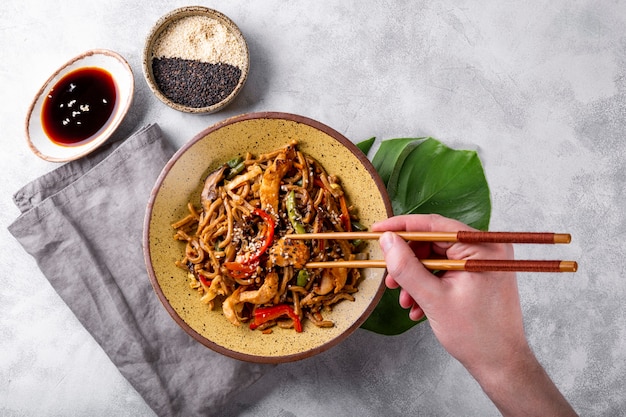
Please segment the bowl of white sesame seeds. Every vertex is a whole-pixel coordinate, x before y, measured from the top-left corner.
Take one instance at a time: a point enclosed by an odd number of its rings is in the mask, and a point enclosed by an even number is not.
[[[174,109],[182,112],[206,114],[217,112],[230,104],[241,91],[247,79],[249,68],[249,54],[247,44],[241,31],[231,19],[219,11],[201,6],[189,6],[176,9],[166,14],[157,21],[147,37],[143,53],[143,72],[148,85],[159,100]]]

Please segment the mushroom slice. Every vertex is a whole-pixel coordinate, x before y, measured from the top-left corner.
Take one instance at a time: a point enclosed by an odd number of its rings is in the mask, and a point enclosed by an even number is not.
[[[205,211],[208,211],[211,204],[217,197],[217,187],[219,183],[223,180],[225,172],[229,165],[224,165],[209,174],[205,180],[203,189],[201,193],[201,202],[203,207]]]

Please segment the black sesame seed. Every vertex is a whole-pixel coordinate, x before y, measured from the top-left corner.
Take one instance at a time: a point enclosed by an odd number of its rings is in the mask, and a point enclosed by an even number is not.
[[[176,103],[193,108],[199,108],[211,106],[222,101],[230,95],[237,85],[242,73],[240,68],[226,63],[220,63],[216,64],[178,58],[155,58],[152,62],[152,68],[155,81],[162,93],[169,99]]]

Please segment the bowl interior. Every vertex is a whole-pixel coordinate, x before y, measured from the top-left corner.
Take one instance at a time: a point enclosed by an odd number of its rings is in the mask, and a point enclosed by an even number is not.
[[[232,20],[222,13],[216,10],[201,6],[186,6],[174,10],[161,17],[154,25],[146,39],[143,54],[143,70],[144,76],[149,87],[158,99],[172,108],[182,112],[193,113],[201,113],[208,114],[216,112],[227,106],[239,93],[246,82],[249,70],[249,53],[247,43],[242,33],[236,24]],[[226,97],[221,101],[210,106],[204,107],[190,107],[176,102],[164,95],[155,80],[152,63],[154,56],[154,47],[161,34],[172,24],[184,18],[192,16],[204,16],[215,20],[222,24],[227,30],[231,34],[237,39],[237,42],[243,56],[241,66],[241,76],[234,90]],[[182,44],[181,48],[186,48]]]
[[[318,328],[308,321],[304,322],[304,332],[298,334],[291,329],[276,328],[273,333],[267,335],[257,331],[251,331],[245,324],[237,328],[227,321],[218,306],[211,312],[200,302],[197,294],[187,286],[186,272],[176,267],[173,262],[182,257],[183,243],[174,241],[171,224],[185,215],[187,201],[198,201],[202,180],[206,174],[228,160],[247,151],[257,154],[283,147],[292,140],[297,139],[301,150],[319,160],[327,171],[335,174],[340,178],[349,199],[358,209],[360,220],[366,226],[391,215],[391,207],[384,186],[366,157],[351,143],[338,133],[323,125],[303,117],[279,113],[248,114],[231,119],[207,129],[178,151],[165,167],[154,188],[147,211],[144,232],[144,249],[149,276],[159,297],[173,318],[191,335],[201,343],[221,353],[243,360],[259,362],[282,362],[304,358],[327,349],[337,343],[363,323],[382,295],[384,269],[365,269],[354,302],[344,301],[338,304],[328,316],[336,325],[332,328]],[[372,243],[366,248],[370,259],[382,259],[382,253],[377,243]]]
[[[55,162],[70,161],[86,155],[96,149],[106,141],[120,125],[128,111],[133,100],[134,88],[134,80],[132,70],[124,58],[115,52],[106,50],[90,50],[72,59],[56,71],[44,84],[38,92],[28,111],[26,122],[26,134],[29,146],[34,153],[43,159]],[[77,69],[86,67],[99,67],[109,72],[112,76],[116,86],[116,92],[117,98],[115,107],[107,123],[89,140],[75,146],[65,146],[54,142],[47,136],[42,127],[41,116],[42,106],[46,96],[52,87],[66,75]]]

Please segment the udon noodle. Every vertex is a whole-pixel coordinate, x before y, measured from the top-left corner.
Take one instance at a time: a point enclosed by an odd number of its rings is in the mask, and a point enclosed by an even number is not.
[[[320,327],[331,327],[335,324],[323,315],[341,300],[353,300],[360,278],[360,270],[343,268],[308,269],[304,266],[310,261],[352,260],[359,257],[360,242],[343,240],[298,240],[285,238],[288,234],[362,229],[355,210],[349,203],[338,178],[328,174],[315,159],[299,150],[295,141],[282,148],[256,156],[250,154],[226,163],[208,175],[204,183],[198,207],[192,202],[188,202],[188,214],[172,225],[175,230],[175,239],[185,242],[184,257],[176,264],[187,271],[191,287],[199,293],[199,299],[212,309],[220,303],[224,315],[234,326],[249,323],[250,328],[271,332],[271,327],[276,325],[301,331],[305,319]]]

